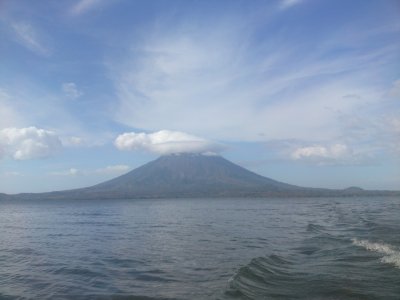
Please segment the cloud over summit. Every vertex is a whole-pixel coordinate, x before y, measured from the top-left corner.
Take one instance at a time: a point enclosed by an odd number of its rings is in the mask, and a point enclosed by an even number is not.
[[[223,150],[223,146],[214,142],[192,135],[182,132],[176,131],[163,130],[153,133],[140,133],[130,132],[119,135],[114,142],[115,146],[120,150],[143,150],[161,155],[165,155],[179,153],[218,153]]]

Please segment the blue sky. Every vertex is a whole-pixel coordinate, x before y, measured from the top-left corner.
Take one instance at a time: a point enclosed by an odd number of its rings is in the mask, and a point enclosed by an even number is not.
[[[127,0],[14,1],[0,1],[0,192],[14,193],[47,191],[87,186],[120,175],[161,155],[177,152],[217,153],[253,171],[278,180],[303,186],[342,188],[355,185],[373,189],[400,189],[400,3],[396,1],[339,1],[307,0],[255,1],[134,1]]]

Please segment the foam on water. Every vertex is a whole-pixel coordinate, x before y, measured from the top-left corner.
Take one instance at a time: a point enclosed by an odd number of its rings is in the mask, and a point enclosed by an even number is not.
[[[371,242],[367,240],[361,240],[354,238],[353,237],[352,242],[352,243],[357,246],[362,247],[369,251],[375,252],[385,255],[380,259],[384,263],[391,264],[398,268],[400,268],[400,251],[393,246],[388,244],[382,243],[377,243]]]

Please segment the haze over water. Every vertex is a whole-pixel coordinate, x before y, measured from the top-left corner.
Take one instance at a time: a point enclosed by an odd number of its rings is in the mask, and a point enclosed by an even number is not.
[[[365,198],[231,199],[195,199],[87,201],[0,202],[0,299],[148,299],[233,299],[400,299],[400,198]]]

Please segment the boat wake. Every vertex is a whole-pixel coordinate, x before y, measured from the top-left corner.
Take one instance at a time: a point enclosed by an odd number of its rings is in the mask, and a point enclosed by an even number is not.
[[[383,255],[382,259],[381,257],[381,262],[394,265],[396,268],[400,268],[400,251],[395,247],[391,245],[383,243],[377,243],[371,242],[367,240],[361,240],[354,238],[353,240],[352,238],[352,243],[357,246],[362,247],[369,251],[375,252]]]

